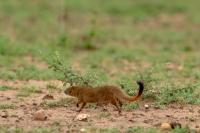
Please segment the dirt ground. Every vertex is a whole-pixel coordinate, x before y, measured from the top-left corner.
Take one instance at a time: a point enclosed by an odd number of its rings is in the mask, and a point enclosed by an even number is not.
[[[192,129],[200,131],[200,106],[196,105],[189,105],[171,104],[166,107],[157,109],[152,106],[154,102],[146,101],[139,101],[139,108],[128,111],[123,110],[122,115],[119,115],[117,111],[111,106],[107,107],[108,111],[104,111],[101,107],[95,109],[90,107],[85,108],[81,113],[90,115],[86,121],[72,120],[79,114],[75,111],[77,108],[75,104],[71,104],[65,107],[44,108],[40,105],[43,101],[43,97],[49,92],[45,88],[49,82],[56,84],[60,86],[62,82],[56,81],[4,81],[0,80],[0,85],[12,86],[17,88],[16,90],[12,90],[0,91],[0,98],[1,104],[12,104],[16,105],[16,109],[0,109],[0,125],[7,125],[11,127],[20,127],[24,128],[28,130],[37,127],[49,127],[58,122],[62,133],[70,129],[75,129],[79,130],[82,128],[115,128],[119,129],[123,131],[130,127],[159,127],[161,123],[166,122],[176,122],[181,123],[182,126],[187,126]],[[40,87],[42,91],[41,93],[37,93],[31,94],[31,96],[20,98],[16,96],[20,89],[23,85],[32,85]],[[37,121],[33,119],[33,114],[38,110],[43,108],[47,116],[47,120],[43,121]],[[70,98],[63,93],[55,91],[50,94],[55,98],[49,101],[57,101],[63,98]],[[149,105],[148,109],[144,106],[145,104]],[[5,118],[5,112],[7,115]]]

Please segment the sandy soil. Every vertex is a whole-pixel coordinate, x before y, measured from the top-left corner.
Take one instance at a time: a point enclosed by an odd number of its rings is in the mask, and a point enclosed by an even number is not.
[[[111,127],[120,129],[123,133],[128,127],[135,127],[139,126],[144,127],[154,127],[159,128],[160,123],[167,122],[176,122],[181,123],[182,126],[187,126],[192,129],[200,131],[200,106],[196,105],[183,105],[173,104],[169,105],[165,108],[157,109],[152,106],[154,102],[139,101],[139,108],[128,111],[123,110],[122,115],[119,115],[115,109],[111,105],[107,107],[108,111],[104,111],[101,107],[95,109],[90,107],[85,108],[81,113],[84,113],[90,115],[86,121],[72,120],[79,114],[75,111],[77,108],[74,103],[64,107],[48,108],[44,108],[40,105],[43,101],[43,97],[49,92],[45,88],[48,83],[50,82],[60,86],[61,82],[57,81],[4,81],[0,80],[0,85],[5,85],[12,86],[17,88],[16,90],[12,90],[0,91],[0,98],[1,104],[7,104],[11,103],[16,105],[16,109],[8,109],[0,110],[0,125],[8,125],[11,127],[22,127],[28,130],[34,127],[50,127],[57,122],[61,128],[61,132],[64,132],[70,129],[74,129],[79,130],[82,128],[95,128],[93,127],[102,128],[107,128]],[[20,98],[16,96],[21,87],[25,85],[34,85],[42,88],[42,93],[32,94],[30,97]],[[33,114],[38,110],[43,108],[47,116],[47,120],[43,121],[37,121],[33,119]],[[50,101],[57,101],[64,98],[71,98],[60,92],[52,92],[54,99]],[[144,104],[148,104],[150,108],[146,109],[144,106]],[[6,118],[4,117],[5,113],[7,114]]]

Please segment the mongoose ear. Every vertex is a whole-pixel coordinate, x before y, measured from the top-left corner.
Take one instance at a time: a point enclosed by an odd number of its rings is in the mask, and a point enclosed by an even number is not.
[[[73,86],[73,83],[70,83],[70,87]]]

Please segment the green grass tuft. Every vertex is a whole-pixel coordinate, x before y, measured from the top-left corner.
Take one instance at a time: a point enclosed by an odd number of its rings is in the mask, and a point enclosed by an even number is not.
[[[0,106],[0,110],[9,109],[15,109],[17,107],[13,104],[5,104],[1,103]]]
[[[34,86],[30,86],[30,88],[28,85],[27,87],[23,87],[22,90],[21,88],[17,95],[19,97],[27,97],[34,93],[41,93],[42,91],[38,88]]]
[[[67,107],[71,105],[71,104],[75,104],[75,100],[68,98],[65,98],[61,99],[57,101],[46,101],[46,100],[41,103],[41,106],[45,108],[52,108],[63,107]]]
[[[16,88],[9,86],[0,86],[0,91],[15,90],[16,90]]]

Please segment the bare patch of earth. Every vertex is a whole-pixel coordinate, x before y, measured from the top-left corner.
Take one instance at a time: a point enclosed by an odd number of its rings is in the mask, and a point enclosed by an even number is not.
[[[46,85],[50,82],[52,82],[59,85],[61,81],[4,81],[0,80],[0,85],[8,85],[13,86],[19,89],[13,90],[0,91],[0,98],[1,104],[13,104],[17,107],[14,109],[0,109],[0,126],[5,125],[11,127],[19,127],[23,128],[27,130],[37,127],[50,127],[56,123],[59,124],[60,130],[62,132],[68,131],[70,129],[80,130],[82,128],[116,128],[123,132],[130,127],[146,127],[144,128],[152,127],[159,128],[160,123],[167,122],[177,122],[182,124],[182,126],[187,126],[192,129],[199,131],[200,115],[200,106],[196,105],[187,105],[171,104],[163,108],[157,109],[152,106],[153,102],[139,101],[139,108],[128,111],[123,110],[122,115],[119,115],[117,111],[111,105],[107,107],[108,111],[104,111],[101,107],[94,108],[90,107],[85,108],[81,113],[84,113],[90,115],[86,121],[79,121],[74,119],[78,114],[75,110],[78,108],[73,104],[69,104],[65,107],[63,106],[51,108],[44,108],[41,104],[45,95],[49,93],[46,89]],[[31,96],[20,98],[16,96],[21,87],[25,85],[34,85],[42,87],[42,93],[37,93],[31,94]],[[44,109],[45,112],[48,118],[44,121],[37,121],[33,119],[33,113],[40,109]],[[67,99],[71,97],[67,96],[62,92],[55,91],[50,93],[55,99],[47,101],[58,101],[63,98]],[[145,110],[144,104],[148,104],[149,108]],[[8,117],[1,117],[6,112]]]

